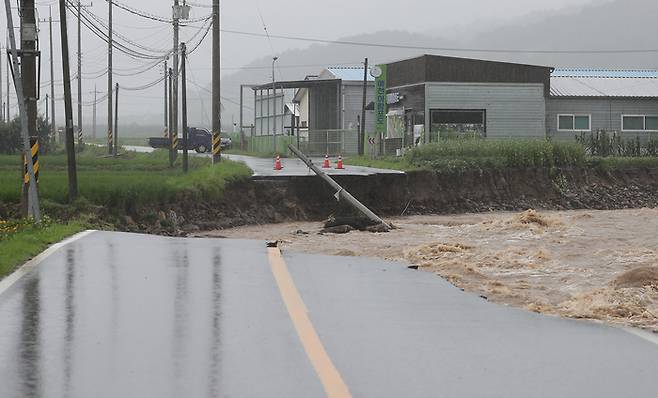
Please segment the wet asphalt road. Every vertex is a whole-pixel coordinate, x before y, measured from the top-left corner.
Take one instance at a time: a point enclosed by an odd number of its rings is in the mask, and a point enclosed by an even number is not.
[[[326,389],[297,328],[263,242],[249,241],[167,238],[117,233],[97,232],[60,249],[0,295],[0,397],[324,397]],[[658,397],[658,345],[624,331],[582,322],[545,317],[495,305],[462,292],[437,277],[380,260],[330,257],[284,253],[284,260],[301,298],[310,320],[329,358],[353,397]]]
[[[257,179],[264,179],[316,176],[302,161],[296,158],[281,158],[283,170],[274,170],[274,159],[261,158],[250,156],[227,154],[221,155],[228,159],[244,163],[253,170],[253,177]],[[369,167],[345,165],[344,169],[336,170],[337,158],[332,158],[330,163],[332,168],[322,170],[327,174],[333,176],[369,176],[381,174],[404,174],[404,172],[395,170],[373,168]],[[126,150],[144,153],[149,153],[154,151],[152,147],[136,146],[123,146]],[[323,165],[323,158],[312,158],[313,162],[318,165]],[[190,151],[190,155],[195,156],[211,156],[207,154],[198,154],[194,151]]]

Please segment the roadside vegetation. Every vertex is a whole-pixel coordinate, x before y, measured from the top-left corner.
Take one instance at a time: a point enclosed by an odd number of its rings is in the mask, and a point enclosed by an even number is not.
[[[609,170],[643,167],[658,167],[658,143],[652,141],[644,142],[635,139],[626,141],[604,137],[584,137],[575,141],[558,141],[531,139],[489,140],[485,139],[461,138],[448,139],[409,150],[401,157],[386,157],[374,159],[367,157],[354,157],[347,160],[348,164],[409,171],[414,170],[433,170],[439,172],[455,172],[473,170],[511,169],[518,168],[544,168],[549,169],[575,167],[591,167]]]
[[[17,220],[6,220],[0,219],[0,279],[14,271],[20,265],[29,259],[39,254],[49,246],[86,229],[88,224],[85,220],[81,218],[64,223],[57,222],[45,215],[40,225],[36,225],[33,221],[25,219]]]
[[[221,200],[226,184],[241,179],[247,179],[252,173],[243,163],[224,161],[221,167],[211,167],[210,158],[190,157],[190,173],[186,176],[180,169],[180,155],[175,169],[169,168],[168,151],[159,151],[149,154],[127,152],[116,158],[105,156],[105,149],[91,146],[87,146],[83,152],[78,154],[78,182],[81,199],[95,205],[130,211],[140,206],[169,203],[182,193],[207,200]],[[41,157],[40,195],[43,200],[59,204],[68,204],[67,166],[66,157],[62,152]],[[20,201],[20,170],[18,157],[3,155],[0,159],[0,202],[16,204]]]

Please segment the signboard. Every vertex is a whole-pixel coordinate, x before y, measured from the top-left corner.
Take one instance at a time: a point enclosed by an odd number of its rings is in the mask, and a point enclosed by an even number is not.
[[[379,65],[370,70],[375,80],[375,133],[382,134],[385,136],[387,128],[387,96],[386,92],[387,86],[387,65]]]

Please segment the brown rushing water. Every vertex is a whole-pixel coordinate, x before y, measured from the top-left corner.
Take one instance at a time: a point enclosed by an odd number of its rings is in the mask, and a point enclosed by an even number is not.
[[[492,301],[552,315],[597,320],[613,324],[639,327],[658,332],[658,208],[614,211],[584,211],[501,213],[449,216],[417,216],[394,219],[397,230],[386,234],[355,232],[343,235],[319,235],[320,223],[293,223],[245,227],[208,233],[204,235],[238,238],[280,240],[286,250],[335,255],[376,257],[418,265],[419,269],[439,275],[464,290],[486,296]]]

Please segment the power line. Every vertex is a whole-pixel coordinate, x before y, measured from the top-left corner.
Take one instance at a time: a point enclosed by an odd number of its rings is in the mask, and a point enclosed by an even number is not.
[[[255,37],[261,37],[300,41],[318,43],[370,47],[398,49],[426,50],[450,52],[458,52],[473,53],[477,52],[484,53],[545,54],[619,54],[642,53],[658,53],[658,49],[610,49],[588,50],[581,49],[575,50],[549,50],[527,49],[496,49],[439,47],[376,43],[342,40],[332,40],[306,37],[282,35],[275,35],[250,32],[222,29],[223,33]]]

